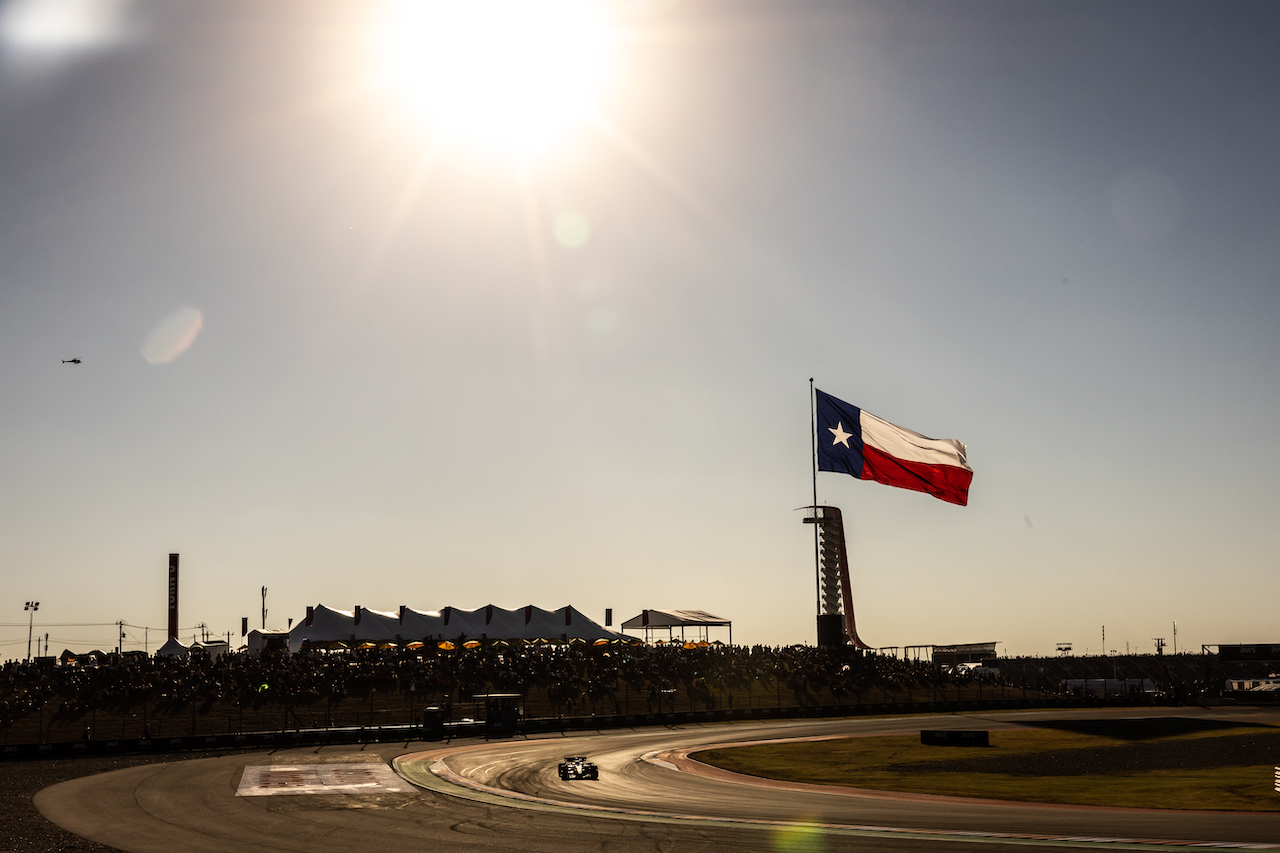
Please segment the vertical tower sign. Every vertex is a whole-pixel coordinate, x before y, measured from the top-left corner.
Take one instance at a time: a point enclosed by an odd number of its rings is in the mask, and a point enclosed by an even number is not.
[[[179,553],[170,553],[169,558],[168,635],[169,639],[176,639],[178,632],[178,577]]]

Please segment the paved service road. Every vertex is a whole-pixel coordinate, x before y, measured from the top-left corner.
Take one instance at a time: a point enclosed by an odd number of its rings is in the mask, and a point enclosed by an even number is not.
[[[689,845],[749,851],[847,849],[936,851],[962,844],[966,853],[1015,845],[1169,849],[1184,847],[1280,849],[1280,815],[1097,809],[894,796],[802,786],[766,786],[696,769],[683,753],[709,744],[801,737],[857,736],[947,728],[999,730],[1034,715],[1015,714],[750,723],[627,730],[576,737],[428,745],[415,744],[295,749],[143,766],[63,783],[38,793],[35,805],[54,822],[78,834],[125,851],[303,851],[357,846],[369,850],[666,851]],[[236,796],[247,768],[393,761],[401,775],[425,789],[411,794],[371,788],[369,793],[326,793],[289,796]],[[555,764],[567,754],[584,754],[601,767],[600,781],[559,781]],[[1044,711],[1037,716],[1059,719],[1076,714]],[[297,773],[267,774],[255,769],[262,778],[289,778]],[[1180,712],[1222,718],[1229,713]],[[1147,709],[1116,716],[1152,715]]]

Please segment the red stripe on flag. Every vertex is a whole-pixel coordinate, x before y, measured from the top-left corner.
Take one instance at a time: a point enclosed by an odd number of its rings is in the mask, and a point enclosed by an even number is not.
[[[965,506],[973,472],[958,467],[946,465],[934,465],[897,459],[866,443],[863,448],[864,464],[861,479],[875,481],[883,484],[927,493],[947,502]]]

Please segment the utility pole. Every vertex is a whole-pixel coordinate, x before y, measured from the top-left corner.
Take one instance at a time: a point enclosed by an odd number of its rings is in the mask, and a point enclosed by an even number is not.
[[[39,601],[27,601],[23,610],[30,611],[29,624],[29,631],[27,655],[27,661],[31,661],[31,647],[34,612],[38,610],[39,605]]]
[[[1175,619],[1173,622],[1173,649],[1175,656],[1177,653],[1177,623]]]
[[[124,632],[123,627],[124,623],[122,619],[117,622],[118,630],[118,635],[117,654],[122,655],[123,649]]]
[[[266,604],[267,587],[263,586],[261,589],[262,601],[262,628],[265,632],[266,626],[267,609]]]

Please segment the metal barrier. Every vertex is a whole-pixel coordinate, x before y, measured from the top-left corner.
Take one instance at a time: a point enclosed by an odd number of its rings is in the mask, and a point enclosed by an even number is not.
[[[424,720],[424,724],[289,730],[161,738],[122,739],[10,745],[0,747],[0,760],[111,754],[229,749],[263,749],[330,744],[433,740],[486,736],[485,721],[448,722]],[[1027,708],[1068,707],[1073,704],[1041,700],[952,701],[954,702],[847,704],[676,711],[639,714],[535,718],[519,720],[510,736],[542,733],[759,720],[921,713],[947,713],[964,710],[1005,710]]]

